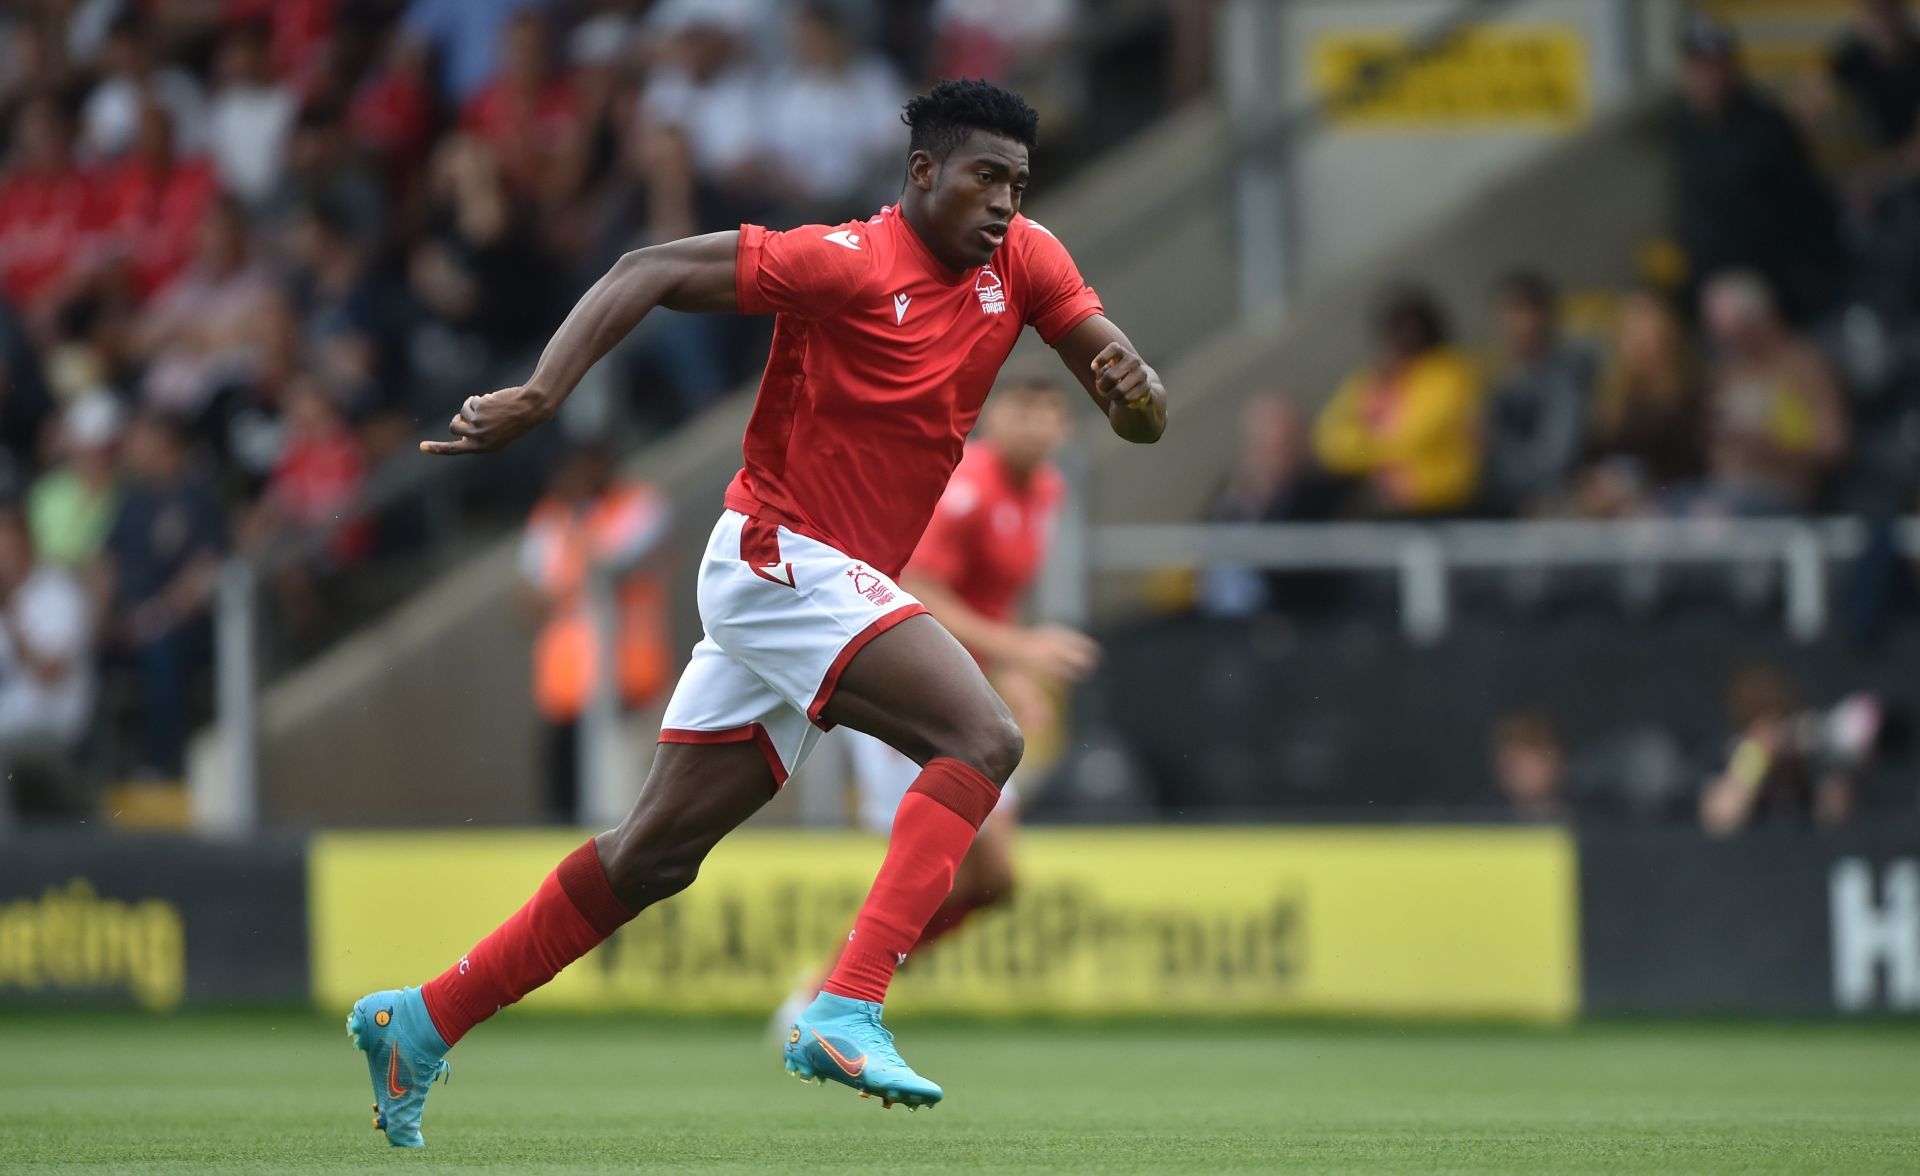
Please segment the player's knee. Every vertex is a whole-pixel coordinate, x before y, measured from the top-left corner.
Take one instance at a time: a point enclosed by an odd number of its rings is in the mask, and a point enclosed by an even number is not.
[[[634,912],[684,891],[696,880],[705,850],[667,844],[645,837],[627,837],[617,843],[606,864],[609,883],[617,896]]]
[[[960,741],[962,745],[953,755],[974,767],[996,783],[1004,785],[1018,765],[1024,753],[1024,737],[1011,715],[1004,712],[980,721],[962,735]]]
[[[632,908],[636,910],[676,895],[690,887],[697,878],[700,863],[697,858],[661,856],[633,862],[621,870],[617,879],[610,879],[617,895]]]

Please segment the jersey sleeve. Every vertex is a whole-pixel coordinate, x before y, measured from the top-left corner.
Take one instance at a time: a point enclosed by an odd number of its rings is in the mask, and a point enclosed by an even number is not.
[[[744,314],[787,314],[810,319],[827,317],[846,305],[867,281],[875,265],[872,245],[863,221],[844,226],[807,225],[781,232],[750,224],[741,226],[735,269],[737,303]]]
[[[951,587],[959,582],[968,563],[979,520],[985,514],[985,500],[979,488],[966,478],[957,477],[950,482],[938,503],[926,529],[903,574],[925,576]]]
[[[1085,282],[1067,250],[1050,231],[1029,220],[1024,233],[1028,296],[1024,321],[1035,329],[1045,343],[1051,346],[1086,318],[1103,312],[1103,306],[1096,292]]]

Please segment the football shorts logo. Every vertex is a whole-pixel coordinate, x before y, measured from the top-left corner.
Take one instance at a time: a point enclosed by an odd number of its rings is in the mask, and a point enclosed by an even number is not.
[[[894,593],[882,577],[861,565],[857,564],[847,570],[846,575],[852,579],[855,592],[878,607],[890,604],[894,599]]]
[[[1000,314],[1006,310],[1006,296],[1003,282],[990,268],[983,266],[976,282],[975,291],[979,298],[983,313]]]

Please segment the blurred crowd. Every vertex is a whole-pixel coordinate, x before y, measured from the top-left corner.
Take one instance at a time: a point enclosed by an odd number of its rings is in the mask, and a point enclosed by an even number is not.
[[[1679,92],[1665,118],[1671,161],[1673,246],[1644,289],[1606,296],[1606,312],[1568,330],[1566,303],[1547,274],[1525,270],[1505,276],[1490,293],[1489,337],[1473,346],[1455,339],[1445,307],[1419,287],[1385,292],[1376,313],[1377,349],[1311,418],[1286,395],[1259,396],[1245,408],[1237,466],[1215,499],[1215,518],[1244,521],[1485,518],[1762,517],[1848,511],[1882,516],[1920,508],[1920,243],[1920,30],[1900,0],[1856,0],[1852,25],[1811,97],[1777,98],[1747,79],[1733,34],[1705,20],[1685,30]],[[1209,587],[1220,611],[1243,611],[1267,595],[1245,573],[1230,573]]]
[[[576,294],[629,248],[751,220],[777,225],[864,215],[897,193],[905,136],[897,112],[913,88],[936,76],[986,75],[1024,85],[1046,121],[1054,170],[1072,160],[1089,107],[1088,30],[1123,29],[1159,48],[1152,104],[1195,93],[1204,83],[1207,6],[1136,0],[21,0],[0,6],[0,505],[0,664],[0,751],[17,794],[68,790],[76,748],[110,757],[79,776],[171,780],[185,771],[186,733],[208,697],[209,608],[224,555],[257,550],[277,622],[296,634],[327,625],[328,586],[362,563],[419,545],[418,528],[377,508],[379,478],[466,393],[519,379]],[[619,439],[658,434],[752,372],[762,325],[659,313],[621,347],[560,423],[564,435]],[[551,445],[521,484],[530,499],[561,455]],[[49,763],[42,788],[13,763]],[[125,739],[88,739],[116,722]]]
[[[1879,693],[1859,689],[1822,706],[1810,704],[1785,672],[1762,662],[1736,667],[1724,688],[1725,734],[1707,747],[1694,747],[1656,718],[1571,746],[1550,711],[1534,707],[1504,715],[1492,725],[1488,761],[1498,803],[1516,820],[1555,823],[1578,819],[1697,822],[1704,832],[1719,838],[1757,827],[1834,827],[1912,810],[1912,786],[1896,789],[1896,796],[1868,797],[1863,782],[1877,764],[1906,753],[1906,720],[1895,704]]]

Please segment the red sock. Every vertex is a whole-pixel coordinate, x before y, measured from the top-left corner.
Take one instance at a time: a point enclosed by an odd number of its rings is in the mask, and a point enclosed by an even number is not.
[[[823,988],[835,996],[882,1002],[894,971],[951,891],[958,864],[966,855],[979,828],[999,800],[999,789],[981,772],[952,758],[929,760],[896,811],[888,852],[840,957]]]
[[[449,1047],[475,1025],[544,984],[566,966],[587,953],[633,917],[614,895],[592,839],[564,859],[545,879],[532,897],[517,911],[439,977],[422,986],[422,995],[433,1023]]]

